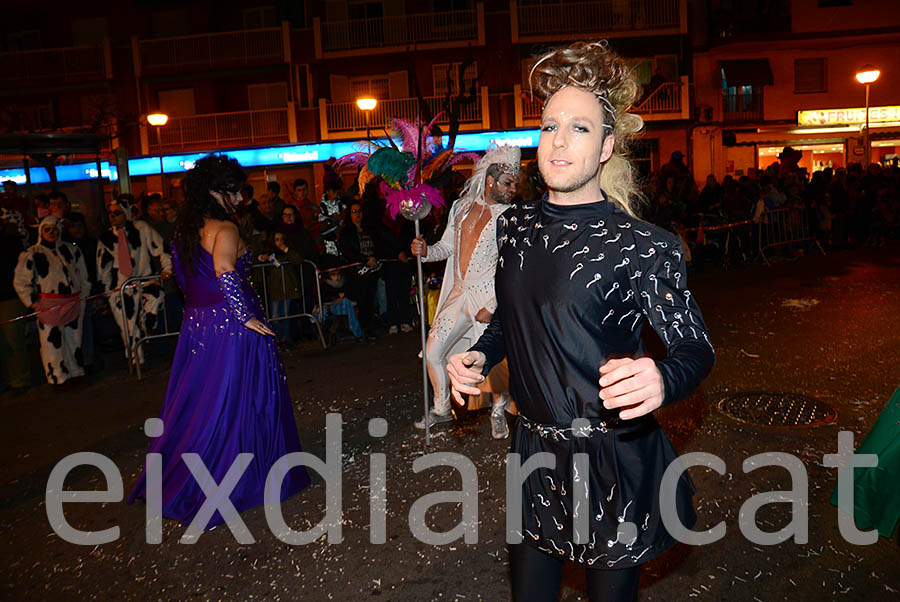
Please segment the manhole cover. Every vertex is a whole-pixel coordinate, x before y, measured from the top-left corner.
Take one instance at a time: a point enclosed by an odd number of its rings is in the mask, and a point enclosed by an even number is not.
[[[731,418],[742,422],[769,426],[792,427],[809,427],[825,425],[837,420],[837,411],[829,405],[819,400],[795,394],[779,392],[750,392],[726,396],[718,402],[718,409]]]

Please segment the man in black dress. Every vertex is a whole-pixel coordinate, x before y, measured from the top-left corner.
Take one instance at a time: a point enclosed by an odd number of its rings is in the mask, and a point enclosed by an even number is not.
[[[627,112],[638,95],[638,87],[624,64],[601,42],[576,44],[549,52],[537,61],[531,77],[536,91],[545,100],[537,162],[550,192],[540,202],[511,207],[498,220],[497,310],[484,334],[468,352],[451,356],[448,369],[457,402],[463,394],[479,394],[475,385],[502,357],[508,357],[511,393],[521,411],[510,449],[523,461],[543,451],[553,455],[553,466],[542,465],[522,476],[521,501],[509,500],[507,512],[523,518],[508,533],[514,599],[531,601],[556,600],[565,560],[586,568],[589,600],[636,600],[640,566],[675,544],[662,516],[670,507],[681,523],[689,528],[696,518],[690,503],[694,488],[686,474],[679,475],[674,490],[661,497],[662,474],[678,457],[651,412],[688,395],[711,370],[715,358],[697,302],[687,288],[684,251],[678,237],[635,216],[636,188],[631,165],[626,157],[628,140],[643,126],[639,117]],[[644,356],[640,333],[646,319],[667,346],[667,358],[658,361]]]

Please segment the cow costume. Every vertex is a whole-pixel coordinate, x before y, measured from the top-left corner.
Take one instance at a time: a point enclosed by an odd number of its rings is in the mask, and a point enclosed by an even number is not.
[[[112,291],[120,288],[129,278],[151,276],[153,272],[151,258],[158,258],[164,272],[172,273],[172,263],[169,255],[165,253],[162,237],[149,225],[143,221],[130,222],[130,207],[125,202],[115,202],[115,210],[124,212],[125,219],[121,227],[113,226],[99,237],[97,248],[97,278],[105,291]],[[142,336],[154,330],[158,314],[164,299],[161,287],[157,281],[143,281],[139,285],[127,287],[123,296],[116,292],[109,296],[110,309],[119,327],[126,350],[126,357],[130,356],[129,345],[131,335]],[[142,310],[139,320],[137,303],[141,303]],[[138,362],[144,362],[139,350]],[[110,220],[115,224],[115,219]]]
[[[61,240],[60,221],[51,215],[41,221],[38,228],[38,242],[22,253],[16,266],[13,285],[22,303],[39,311],[37,319],[42,364],[48,383],[61,384],[69,379],[84,375],[82,348],[82,337],[83,303],[78,299],[90,289],[84,257],[75,245]],[[44,232],[54,228],[57,234],[53,236]]]

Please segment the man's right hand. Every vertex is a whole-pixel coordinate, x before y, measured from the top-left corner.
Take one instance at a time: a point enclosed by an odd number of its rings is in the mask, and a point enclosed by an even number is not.
[[[447,369],[451,384],[451,392],[455,402],[461,406],[465,403],[462,398],[462,394],[480,395],[482,391],[476,385],[484,381],[482,370],[486,362],[486,357],[484,353],[477,351],[470,351],[465,353],[455,354],[449,357]]]
[[[423,258],[427,257],[427,245],[422,237],[417,237],[412,241],[411,246],[411,250],[412,254],[416,256],[420,256]]]

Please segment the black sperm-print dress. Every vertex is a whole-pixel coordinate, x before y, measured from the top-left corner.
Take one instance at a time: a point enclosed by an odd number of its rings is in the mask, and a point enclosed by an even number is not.
[[[640,332],[646,318],[667,346],[667,358],[656,362],[664,381],[665,405],[688,395],[711,370],[715,357],[699,307],[687,287],[683,247],[675,235],[632,217],[607,200],[573,206],[554,205],[545,198],[539,202],[511,207],[498,218],[499,255],[496,276],[497,310],[487,330],[472,349],[484,352],[488,359],[484,374],[504,357],[508,358],[511,392],[520,412],[510,449],[525,461],[538,452],[549,452],[555,456],[555,468],[537,468],[524,477],[522,491],[522,541],[552,555],[593,568],[624,568],[648,561],[676,543],[662,524],[659,487],[665,470],[678,456],[653,415],[621,421],[617,411],[605,410],[599,397],[599,367],[611,357],[639,357],[643,354]],[[696,521],[691,502],[694,488],[685,472],[678,480],[670,506],[687,528]],[[577,453],[587,454],[587,471],[577,471]]]

